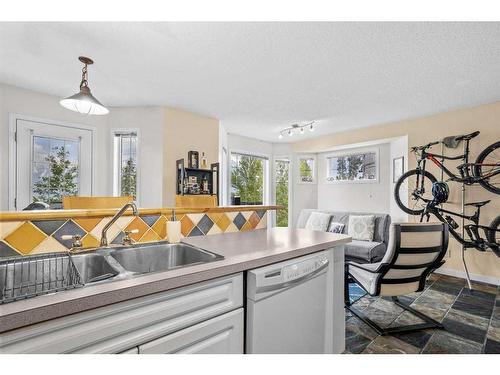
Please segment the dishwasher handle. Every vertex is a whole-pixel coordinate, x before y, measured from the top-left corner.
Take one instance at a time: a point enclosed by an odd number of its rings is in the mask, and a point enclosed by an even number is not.
[[[260,293],[273,291],[290,287],[299,284],[308,280],[320,273],[327,268],[329,264],[329,260],[326,258],[322,260],[322,264],[310,272],[304,274],[299,277],[292,279],[288,281],[283,281],[257,287],[256,293]],[[280,273],[283,274],[283,268]]]

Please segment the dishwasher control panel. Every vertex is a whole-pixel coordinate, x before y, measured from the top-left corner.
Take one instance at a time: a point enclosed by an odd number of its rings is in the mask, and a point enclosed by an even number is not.
[[[304,261],[283,267],[282,272],[282,281],[287,282],[295,280],[303,277],[314,272],[328,264],[328,258],[325,254],[325,256],[317,257],[310,259],[304,260]]]

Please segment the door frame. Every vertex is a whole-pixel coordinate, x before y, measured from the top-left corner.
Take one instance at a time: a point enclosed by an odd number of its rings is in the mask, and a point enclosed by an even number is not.
[[[17,121],[21,120],[41,123],[43,124],[59,126],[63,127],[91,131],[91,193],[93,196],[95,189],[95,163],[96,127],[84,124],[53,120],[15,113],[9,113],[9,157],[8,166],[9,170],[8,175],[8,209],[11,211],[18,211],[15,200],[17,195],[17,142],[16,137],[17,125]]]

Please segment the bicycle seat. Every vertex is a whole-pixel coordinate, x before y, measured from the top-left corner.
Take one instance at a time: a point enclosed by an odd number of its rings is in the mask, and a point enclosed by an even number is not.
[[[475,206],[477,208],[481,207],[489,203],[492,200],[488,200],[484,201],[476,202],[466,203],[465,206]]]
[[[480,134],[480,131],[476,131],[474,132],[469,134],[445,137],[442,141],[442,142],[446,147],[451,148],[457,148],[461,141],[468,140],[472,139]]]

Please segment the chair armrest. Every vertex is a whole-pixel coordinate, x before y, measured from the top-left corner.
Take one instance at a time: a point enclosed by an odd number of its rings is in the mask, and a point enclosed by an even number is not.
[[[348,266],[352,266],[366,271],[372,273],[379,273],[380,266],[375,269],[368,268],[363,266],[363,264],[355,263],[357,262],[348,261],[344,263]]]

